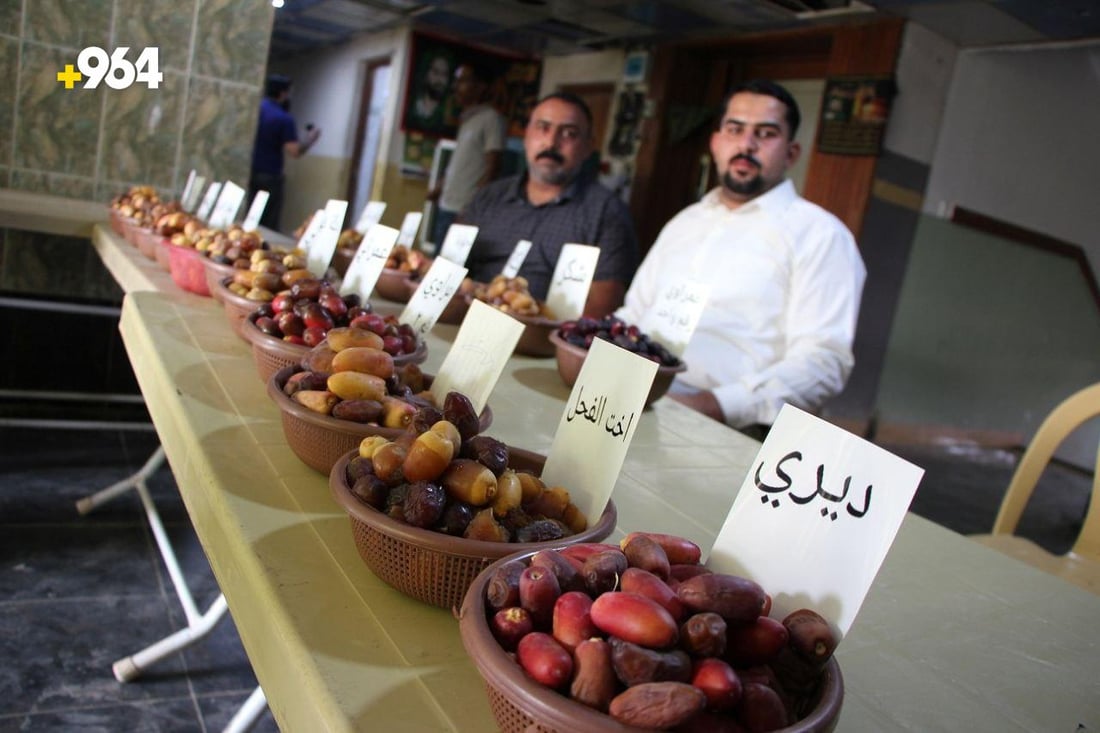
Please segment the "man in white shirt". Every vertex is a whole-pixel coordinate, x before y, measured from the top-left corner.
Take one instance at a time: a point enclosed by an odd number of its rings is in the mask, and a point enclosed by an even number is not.
[[[637,324],[667,288],[687,280],[709,284],[711,295],[683,358],[688,368],[675,382],[668,396],[717,420],[756,435],[764,434],[785,402],[813,412],[843,388],[854,362],[852,345],[866,271],[852,235],[837,217],[800,197],[784,174],[802,152],[794,138],[801,118],[796,102],[784,88],[770,81],[756,80],[739,85],[728,95],[718,128],[711,136],[710,147],[721,185],[675,216],[663,229],[638,270],[617,316]]]
[[[491,80],[489,71],[475,64],[463,63],[456,69],[454,93],[455,101],[462,109],[460,116],[455,148],[442,181],[428,193],[428,200],[439,201],[432,231],[432,240],[437,247],[441,246],[447,231],[459,212],[467,205],[479,188],[496,178],[499,171],[505,136],[505,121],[502,115],[485,101]]]

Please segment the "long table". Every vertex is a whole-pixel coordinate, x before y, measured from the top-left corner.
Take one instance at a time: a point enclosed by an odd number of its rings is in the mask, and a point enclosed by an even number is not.
[[[141,254],[100,225],[93,236],[96,248],[116,277],[131,278],[119,323],[126,348],[184,500],[277,722],[285,731],[452,731],[487,733],[496,729],[479,675],[465,654],[452,613],[410,600],[377,579],[358,558],[346,515],[330,496],[325,477],[302,464],[286,445],[277,408],[267,397],[245,343],[232,333],[218,303],[180,291],[140,289]],[[1100,661],[1095,624],[1100,618],[1100,598],[911,514],[906,519],[856,622],[836,653],[845,677],[846,695],[838,731],[1100,731]],[[643,415],[613,496],[620,512],[615,538],[636,529],[679,533],[707,546],[715,538],[759,444],[666,399]],[[568,394],[551,360],[513,357],[490,398],[495,420],[488,433],[537,452],[547,452]],[[457,329],[438,326],[429,337],[428,372],[438,369]]]

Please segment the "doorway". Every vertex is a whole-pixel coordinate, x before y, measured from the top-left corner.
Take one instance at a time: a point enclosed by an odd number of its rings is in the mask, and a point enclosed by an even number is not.
[[[347,214],[352,222],[356,221],[361,211],[371,199],[382,128],[389,91],[390,59],[367,60],[360,100],[360,105],[356,127],[355,145],[349,177],[347,199],[350,203]]]
[[[594,150],[601,154],[605,147],[615,88],[613,83],[593,83],[589,84],[561,85],[561,91],[573,94],[583,100],[589,108],[592,115],[592,135]]]

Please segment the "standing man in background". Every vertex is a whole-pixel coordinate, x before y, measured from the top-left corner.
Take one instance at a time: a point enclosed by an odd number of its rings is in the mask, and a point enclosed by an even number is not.
[[[710,417],[762,439],[785,402],[812,412],[843,388],[854,363],[852,347],[866,271],[852,234],[837,217],[799,196],[786,173],[802,152],[795,138],[801,118],[797,104],[786,88],[767,80],[753,80],[737,86],[728,95],[709,145],[721,184],[681,212],[664,227],[639,268],[617,316],[637,324],[670,286],[690,279],[710,285],[709,299],[683,357],[688,368],[674,382],[668,396]]]
[[[261,102],[257,133],[254,144],[249,185],[248,200],[252,200],[258,190],[267,190],[270,196],[260,221],[261,226],[278,231],[284,194],[284,154],[297,159],[308,151],[320,136],[320,130],[307,124],[304,140],[299,141],[295,122],[289,111],[291,82],[289,78],[279,75],[272,75],[267,78],[264,97]]]
[[[480,64],[463,62],[455,73],[454,100],[461,110],[455,148],[443,177],[427,195],[428,200],[438,202],[431,237],[438,250],[447,232],[459,212],[471,201],[477,190],[495,178],[499,173],[505,136],[505,121],[502,115],[486,101],[492,80],[489,71]]]

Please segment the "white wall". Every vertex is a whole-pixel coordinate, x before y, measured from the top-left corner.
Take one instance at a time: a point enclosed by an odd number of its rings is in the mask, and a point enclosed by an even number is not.
[[[387,158],[399,161],[400,141],[394,140],[403,88],[409,33],[408,29],[403,28],[362,36],[336,47],[274,63],[272,70],[293,78],[292,112],[301,128],[310,121],[322,129],[322,136],[310,153],[335,158],[350,158],[354,149],[354,140],[366,62],[387,57],[391,59],[390,91],[385,124],[382,131],[382,149],[388,151]]]
[[[1089,254],[1094,271],[1100,272],[1100,231],[1097,227],[1097,204],[1100,192],[1100,41],[1081,43],[963,51],[959,53],[925,198],[925,211],[943,216],[955,204],[1083,246]]]
[[[906,23],[895,75],[900,92],[894,100],[883,144],[885,149],[925,164],[932,162],[956,58],[956,46],[916,23]]]

